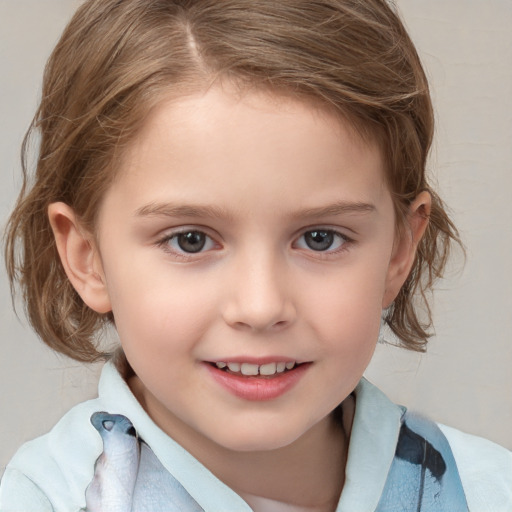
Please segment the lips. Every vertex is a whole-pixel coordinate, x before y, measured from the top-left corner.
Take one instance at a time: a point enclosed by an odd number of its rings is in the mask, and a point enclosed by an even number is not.
[[[255,362],[223,361],[213,362],[205,364],[210,374],[217,383],[236,397],[252,401],[266,401],[276,399],[288,392],[299,382],[312,363],[300,363],[290,361],[266,361],[259,364]]]

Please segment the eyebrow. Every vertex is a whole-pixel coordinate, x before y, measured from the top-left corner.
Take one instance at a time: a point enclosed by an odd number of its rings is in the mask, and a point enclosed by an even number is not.
[[[164,203],[150,203],[136,210],[136,217],[155,217],[159,216],[163,217],[192,218],[212,218],[232,220],[234,216],[224,209],[214,205],[196,205]],[[292,219],[309,218],[317,218],[355,213],[359,213],[363,214],[375,212],[377,207],[370,203],[358,202],[340,201],[332,204],[319,207],[298,210],[291,215]]]
[[[191,205],[183,204],[183,205],[168,203],[151,203],[136,210],[136,216],[141,217],[153,217],[157,216],[168,217],[212,218],[227,219],[232,219],[233,216],[224,209],[213,205]]]
[[[330,216],[334,216],[353,213],[371,213],[376,211],[376,206],[370,203],[358,202],[339,201],[335,203],[320,207],[300,210],[292,215],[293,218],[305,217],[312,218],[316,218]]]

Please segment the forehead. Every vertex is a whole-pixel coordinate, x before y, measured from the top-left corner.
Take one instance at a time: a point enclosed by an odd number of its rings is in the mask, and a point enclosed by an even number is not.
[[[181,193],[193,194],[196,201],[229,200],[232,205],[237,204],[233,194],[237,194],[240,209],[248,205],[243,196],[251,189],[262,205],[280,197],[282,203],[299,201],[314,209],[316,202],[345,200],[355,200],[369,203],[376,202],[386,190],[382,157],[376,144],[362,139],[352,125],[337,113],[318,103],[262,91],[246,91],[218,86],[190,96],[162,101],[151,112],[135,140],[127,147],[116,179],[118,192],[123,188],[126,194],[136,195],[137,202],[164,201]],[[151,182],[159,184],[159,192],[150,186]],[[151,194],[160,197],[150,199]],[[223,187],[215,186],[222,181]]]
[[[128,145],[124,163],[125,170],[136,154],[144,150],[148,143],[156,142],[159,136],[165,137],[172,134],[173,138],[186,139],[189,144],[195,139],[199,146],[201,132],[211,138],[210,129],[219,129],[227,134],[230,130],[239,126],[240,121],[247,121],[252,125],[251,136],[254,140],[263,135],[261,128],[265,129],[273,125],[279,115],[282,126],[289,129],[282,135],[291,134],[290,140],[301,131],[305,137],[311,136],[312,141],[319,143],[314,138],[314,133],[327,127],[334,137],[350,138],[350,144],[357,150],[364,148],[373,151],[380,142],[373,129],[321,100],[305,94],[293,95],[286,90],[272,90],[222,81],[209,87],[205,90],[195,90],[191,95],[163,96],[161,100],[156,102],[142,123],[132,143]]]

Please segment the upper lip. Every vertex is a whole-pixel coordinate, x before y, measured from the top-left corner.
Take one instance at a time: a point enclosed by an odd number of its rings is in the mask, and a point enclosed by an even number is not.
[[[262,357],[240,356],[235,356],[237,357],[218,358],[206,361],[214,364],[218,362],[231,363],[245,363],[254,364],[259,366],[271,363],[285,362],[293,362],[297,364],[301,364],[303,362],[293,357],[283,356],[270,356]]]

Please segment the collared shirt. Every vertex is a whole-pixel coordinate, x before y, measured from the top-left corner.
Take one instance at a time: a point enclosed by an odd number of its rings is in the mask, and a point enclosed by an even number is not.
[[[47,434],[22,446],[5,470],[0,487],[0,512],[29,511],[77,512],[86,506],[85,498],[86,490],[94,475],[95,462],[103,451],[102,439],[90,421],[92,415],[99,411],[122,415],[129,419],[138,433],[148,444],[162,465],[183,487],[201,508],[208,512],[250,512],[251,508],[241,497],[214,476],[210,471],[159,428],[144,411],[112,363],[106,363],[99,384],[99,397],[76,406]],[[394,456],[404,408],[391,403],[384,394],[363,378],[355,390],[356,406],[350,441],[344,486],[336,512],[357,512],[374,511],[379,503]],[[440,426],[450,445],[455,458],[470,511],[479,512],[512,512],[512,453],[491,442],[444,426]]]

